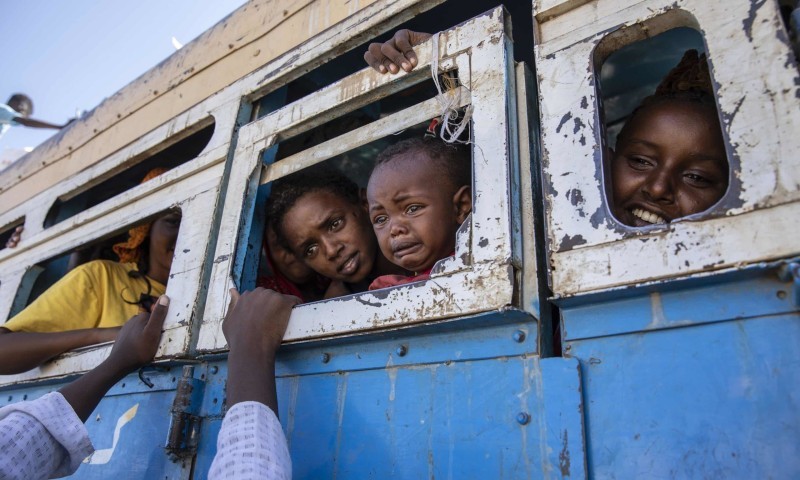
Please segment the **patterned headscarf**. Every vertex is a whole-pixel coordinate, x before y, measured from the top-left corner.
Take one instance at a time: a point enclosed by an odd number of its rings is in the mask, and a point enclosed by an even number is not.
[[[699,55],[697,51],[692,49],[685,52],[679,64],[670,70],[658,86],[655,92],[654,96],[667,96],[690,92],[702,95],[713,95],[713,89],[711,83],[707,60],[705,54]]]
[[[141,257],[141,245],[147,237],[152,223],[131,228],[128,233],[129,237],[127,241],[116,244],[112,247],[114,252],[119,256],[121,263],[138,263]],[[162,167],[156,167],[147,173],[140,183],[143,183],[156,177],[169,170]]]

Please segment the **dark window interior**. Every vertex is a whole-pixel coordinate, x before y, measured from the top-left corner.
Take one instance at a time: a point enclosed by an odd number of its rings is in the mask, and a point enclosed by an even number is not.
[[[499,5],[496,0],[463,0],[447,2],[415,17],[411,20],[338,56],[282,87],[253,102],[253,119],[257,119],[367,67],[363,56],[370,43],[387,41],[398,30],[403,28],[430,33],[449,29]],[[283,140],[274,147],[266,150],[262,157],[264,163],[273,163],[425,100],[435,97],[437,92],[432,80],[427,80],[301,134]],[[377,156],[386,147],[401,140],[425,133],[429,123],[424,123],[349,151],[325,162],[343,172],[360,186],[365,187]],[[243,260],[242,289],[255,287],[255,278],[265,265],[262,244],[265,220],[262,208],[269,194],[270,184],[259,187],[251,229],[247,241],[247,254]],[[529,2],[507,2],[505,6],[512,18],[512,30],[522,32],[532,32],[532,14]],[[514,39],[516,60],[533,63],[533,39],[531,35],[522,35]],[[449,74],[457,76],[457,71]]]
[[[670,30],[642,41],[630,44],[612,53],[603,64],[600,73],[599,88],[606,132],[606,143],[612,149],[616,143],[616,137],[631,113],[641,102],[646,97],[652,94],[662,79],[680,60],[686,50],[694,49],[701,53],[705,51],[702,36],[694,29],[683,27]]]
[[[112,248],[116,243],[125,242],[128,238],[128,230],[134,226],[149,223],[171,211],[164,211],[134,225],[128,226],[124,230],[103,237],[72,251],[44,261],[32,267],[26,274],[11,310],[9,318],[13,316],[35,300],[51,286],[75,267],[93,260],[103,260],[120,261],[118,257]]]
[[[24,218],[10,224],[6,226],[0,234],[0,250],[5,249],[6,247],[6,243],[14,232],[17,227],[24,224]]]
[[[657,87],[680,62],[687,50],[696,50],[700,55],[705,52],[703,37],[696,29],[681,27],[623,46],[609,55],[600,68],[598,85],[601,116],[605,130],[604,184],[612,213],[620,224],[636,227],[663,225],[684,217],[706,212],[723,198],[730,181],[730,163],[716,103],[711,100],[721,137],[707,136],[703,126],[691,131],[699,136],[691,148],[681,139],[694,138],[687,135],[667,143],[652,127],[657,124],[670,128],[668,118],[680,110],[655,110],[674,103],[665,96],[649,100],[655,106],[641,110],[643,118],[633,116],[644,99],[655,93]],[[681,85],[696,85],[694,92],[704,91],[713,96],[715,92],[711,78],[691,77],[679,81],[671,76],[671,89]],[[623,146],[618,137],[632,118],[636,121],[630,127],[637,137]],[[682,96],[677,105],[709,105],[709,98],[688,101],[686,91],[670,94]],[[698,75],[696,70],[682,67],[678,75]]]
[[[132,166],[97,185],[66,200],[57,200],[51,208],[46,217],[44,227],[50,227],[140,184],[145,175],[153,168],[160,167],[171,169],[197,157],[204,149],[212,137],[214,130],[214,123],[198,131],[153,154],[147,154],[138,161],[134,161]]]

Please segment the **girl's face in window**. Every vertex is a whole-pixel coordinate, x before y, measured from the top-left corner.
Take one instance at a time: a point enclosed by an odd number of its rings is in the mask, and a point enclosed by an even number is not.
[[[180,212],[170,212],[154,221],[151,226],[149,236],[149,265],[148,276],[165,284],[168,278],[172,263],[177,238],[179,231],[182,216]]]
[[[357,283],[367,279],[373,268],[377,251],[377,242],[365,210],[361,205],[354,204],[334,193],[326,191],[312,191],[300,197],[284,216],[281,228],[293,252],[315,271],[328,278],[349,283]]]
[[[675,219],[707,210],[723,197],[728,185],[728,169],[724,145],[714,107],[682,101],[666,101],[645,107],[631,118],[621,134],[612,161],[613,213],[620,222],[636,227],[667,223]]]
[[[288,280],[297,285],[302,285],[312,280],[316,273],[309,267],[292,252],[283,247],[278,240],[276,233],[271,228],[267,228],[267,245],[270,258],[276,270]]]

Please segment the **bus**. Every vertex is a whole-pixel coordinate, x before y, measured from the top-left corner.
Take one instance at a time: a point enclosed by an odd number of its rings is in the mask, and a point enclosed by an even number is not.
[[[396,140],[423,134],[432,119],[460,111],[472,156],[473,212],[457,233],[455,255],[437,263],[430,280],[300,305],[294,309],[277,363],[279,412],[297,479],[356,478],[797,478],[800,474],[800,240],[795,224],[800,217],[800,76],[797,58],[798,4],[791,0],[403,0],[252,0],[0,174],[0,241],[24,224],[20,245],[0,250],[0,317],[10,319],[65,273],[74,254],[101,258],[127,230],[173,208],[183,215],[166,293],[172,300],[155,363],[114,385],[86,423],[96,450],[75,473],[74,478],[206,479],[224,414],[227,347],[221,328],[232,283],[241,290],[252,289],[263,266],[264,207],[274,182],[318,165],[331,165],[364,187],[378,151]],[[608,186],[609,152],[624,121],[688,48],[706,53],[730,170],[728,191],[712,208],[669,223],[634,229],[612,214]],[[30,372],[0,377],[0,406],[39,397],[65,384],[106,358],[110,344],[71,351]],[[415,48],[420,63],[412,72],[380,75],[362,59],[369,43],[386,41],[399,28],[440,33]],[[170,169],[150,182],[138,183],[154,165]]]

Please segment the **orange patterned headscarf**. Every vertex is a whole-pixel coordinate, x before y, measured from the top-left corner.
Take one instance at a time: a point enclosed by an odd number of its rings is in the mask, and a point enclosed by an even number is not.
[[[146,224],[131,228],[128,233],[129,237],[127,241],[116,244],[112,247],[114,252],[120,257],[120,263],[138,263],[141,257],[141,245],[147,237],[150,231],[151,223]],[[147,173],[140,183],[143,183],[156,177],[169,170],[162,167],[156,167]]]

